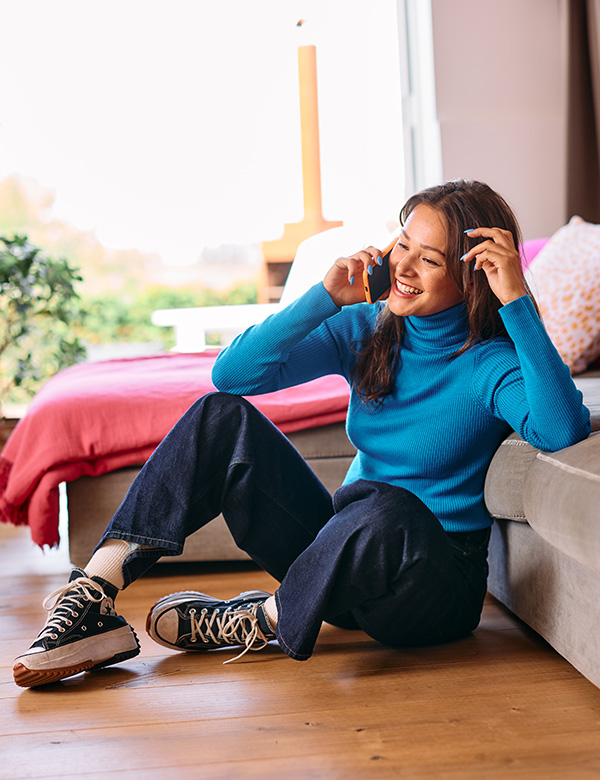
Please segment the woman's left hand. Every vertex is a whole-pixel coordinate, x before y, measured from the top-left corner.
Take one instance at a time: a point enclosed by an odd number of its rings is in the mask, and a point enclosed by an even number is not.
[[[479,227],[465,232],[471,238],[481,237],[486,239],[475,246],[460,259],[465,262],[475,262],[475,270],[484,270],[491,289],[503,306],[518,298],[527,294],[524,282],[520,255],[514,244],[512,235],[509,231],[498,228]]]

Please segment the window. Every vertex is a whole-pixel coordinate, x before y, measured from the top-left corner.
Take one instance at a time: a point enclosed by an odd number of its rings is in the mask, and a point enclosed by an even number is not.
[[[297,47],[314,43],[317,53],[322,195],[324,219],[373,225],[373,234],[395,220],[418,165],[417,156],[404,153],[401,74],[410,75],[410,88],[404,87],[411,147],[424,122],[416,117],[415,59],[400,57],[413,31],[415,13],[430,3],[411,0],[310,0],[292,3],[275,0],[177,0],[174,4],[152,0],[110,0],[98,5],[75,0],[26,0],[1,6],[0,19],[4,33],[0,64],[5,75],[0,120],[0,233],[26,232],[45,248],[68,256],[84,273],[84,295],[115,294],[131,308],[140,290],[151,284],[174,288],[225,287],[243,276],[256,277],[260,263],[260,243],[281,236],[283,225],[303,218],[298,92]],[[421,10],[415,34],[424,29]]]

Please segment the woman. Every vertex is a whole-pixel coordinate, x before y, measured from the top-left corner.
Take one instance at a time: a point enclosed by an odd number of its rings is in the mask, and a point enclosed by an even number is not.
[[[337,260],[321,282],[281,312],[245,332],[218,356],[212,377],[219,392],[198,400],[173,428],[136,479],[85,571],[74,570],[70,583],[49,598],[51,615],[32,648],[15,661],[15,681],[28,687],[130,658],[140,652],[133,629],[113,609],[114,596],[165,554],[180,554],[185,537],[222,512],[238,545],[281,583],[274,595],[254,590],[223,602],[192,590],[164,597],[149,612],[147,630],[156,641],[178,650],[205,650],[229,644],[257,651],[273,638],[292,659],[309,659],[323,620],[345,628],[359,628],[378,641],[395,647],[452,641],[469,633],[478,625],[486,589],[488,544],[491,522],[483,498],[485,474],[495,451],[512,428],[534,446],[549,452],[574,444],[590,434],[590,416],[562,361],[546,335],[523,277],[519,253],[520,231],[508,204],[486,185],[458,180],[411,196],[401,212],[402,231],[390,258],[391,288],[386,303],[365,304],[360,280],[363,270],[381,262],[381,252],[373,246]],[[332,373],[343,374],[352,385],[346,430],[358,453],[342,486],[332,498],[285,437],[241,396],[273,391]]]

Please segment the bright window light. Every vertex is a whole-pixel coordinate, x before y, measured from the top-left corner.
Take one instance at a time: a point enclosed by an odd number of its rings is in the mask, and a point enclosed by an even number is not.
[[[384,224],[396,218],[405,196],[396,0],[317,0],[304,2],[229,0],[106,0],[101,4],[70,0],[20,0],[0,7],[2,92],[0,108],[0,181],[15,174],[55,193],[53,216],[81,230],[92,230],[103,246],[157,254],[169,266],[195,263],[205,248],[226,244],[255,244],[280,237],[284,223],[303,219],[298,94],[297,46],[312,42],[317,48],[324,218],[347,223]]]

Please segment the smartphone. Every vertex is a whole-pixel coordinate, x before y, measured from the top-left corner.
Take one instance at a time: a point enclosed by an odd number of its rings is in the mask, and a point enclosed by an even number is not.
[[[396,237],[382,253],[382,265],[374,264],[372,267],[372,274],[370,275],[367,270],[363,270],[363,282],[367,303],[376,303],[391,287],[391,281],[389,263],[390,254],[399,239]]]

